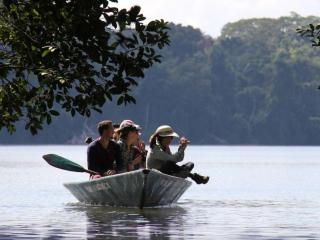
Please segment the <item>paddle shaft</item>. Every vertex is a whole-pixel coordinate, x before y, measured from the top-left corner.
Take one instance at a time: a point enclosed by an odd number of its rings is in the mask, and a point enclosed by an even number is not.
[[[85,169],[85,172],[93,175],[100,175],[100,174],[94,171],[87,169]]]

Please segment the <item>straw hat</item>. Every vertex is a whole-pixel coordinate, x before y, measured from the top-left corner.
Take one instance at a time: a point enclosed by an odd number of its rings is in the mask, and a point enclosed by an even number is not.
[[[158,127],[155,133],[156,134],[161,137],[175,137],[179,138],[179,135],[175,132],[173,131],[172,127],[171,127],[168,125],[162,125]]]
[[[120,125],[118,129],[117,130],[117,131],[121,131],[125,129],[130,129],[138,131],[141,130],[141,127],[133,122],[134,121],[128,120],[123,120]]]

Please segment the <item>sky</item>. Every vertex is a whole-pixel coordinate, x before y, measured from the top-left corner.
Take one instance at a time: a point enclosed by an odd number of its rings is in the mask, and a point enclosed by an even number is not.
[[[183,25],[190,25],[194,27],[199,28],[206,34],[216,37],[219,36],[222,27],[227,23],[237,21],[241,19],[267,17],[276,18],[282,16],[289,16],[291,12],[295,12],[303,16],[310,16],[308,15],[320,16],[320,0],[118,0],[120,8],[129,8],[134,5],[139,5],[142,9],[142,13],[146,16],[148,20],[159,19],[164,19],[170,22],[179,23]]]

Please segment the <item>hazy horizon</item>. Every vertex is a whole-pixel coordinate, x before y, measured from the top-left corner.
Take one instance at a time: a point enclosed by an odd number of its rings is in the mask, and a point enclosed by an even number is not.
[[[225,24],[243,19],[254,18],[277,18],[283,16],[289,16],[293,12],[305,17],[310,15],[319,16],[320,14],[320,0],[309,0],[306,5],[306,1],[298,0],[226,0],[222,1],[212,0],[201,0],[197,2],[189,0],[183,0],[183,8],[181,8],[182,1],[174,1],[164,0],[160,1],[134,0],[119,0],[119,4],[116,4],[123,8],[129,8],[134,5],[139,5],[142,9],[142,13],[146,16],[148,20],[157,19],[163,19],[177,24],[188,25],[201,29],[203,33],[215,37],[219,36],[222,28]]]

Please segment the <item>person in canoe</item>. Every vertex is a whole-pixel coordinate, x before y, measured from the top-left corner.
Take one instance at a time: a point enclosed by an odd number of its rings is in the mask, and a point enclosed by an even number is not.
[[[100,137],[90,143],[87,149],[87,159],[88,169],[94,171],[98,173],[97,175],[90,175],[90,179],[95,179],[104,176],[114,175],[114,174],[125,171],[120,146],[116,142],[112,140],[114,129],[111,120],[104,120],[106,121],[99,122],[97,127]]]
[[[135,146],[136,146],[137,152],[139,156],[139,153],[142,157],[141,163],[140,164],[140,168],[141,168],[145,169],[146,167],[146,159],[147,153],[148,151],[146,149],[145,142],[139,138]]]
[[[124,120],[120,125],[119,129],[118,130],[119,134],[119,138],[118,145],[119,143],[121,149],[123,162],[125,167],[127,171],[131,171],[140,168],[140,165],[142,161],[143,157],[140,150],[138,149],[136,145],[138,141],[139,137],[139,131],[141,130],[140,126],[135,124],[133,121],[129,120]]]
[[[169,147],[174,137],[179,138],[179,135],[173,131],[171,127],[167,125],[163,125],[158,127],[154,133],[150,138],[150,150],[147,155],[147,168],[152,169],[156,169],[166,174],[184,178],[189,177],[193,180],[198,184],[206,184],[209,180],[209,176],[202,176],[196,173],[191,173],[192,168],[193,170],[194,164],[190,162],[180,166],[176,163],[183,161],[184,157],[184,153],[187,146],[189,142],[186,138],[181,138],[177,153],[172,154]]]
[[[119,135],[118,131],[120,124],[113,124],[114,131],[112,139],[113,140],[116,142],[119,140]],[[86,137],[84,141],[84,143],[89,144],[93,141],[92,137]]]
[[[112,139],[116,142],[118,142],[120,138],[119,137],[119,132],[120,124],[116,123],[118,124],[113,124],[114,129],[114,133]]]

